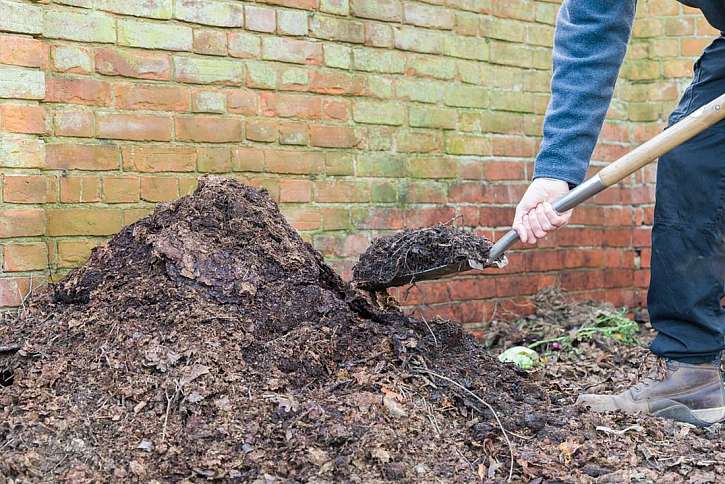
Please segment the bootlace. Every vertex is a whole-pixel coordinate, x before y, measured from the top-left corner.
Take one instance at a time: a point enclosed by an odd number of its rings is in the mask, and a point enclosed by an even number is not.
[[[634,391],[639,391],[653,384],[661,381],[666,377],[668,368],[667,361],[663,358],[651,356],[655,358],[654,365],[648,374],[641,379],[637,384],[632,387]],[[647,361],[646,359],[641,366],[643,366]]]

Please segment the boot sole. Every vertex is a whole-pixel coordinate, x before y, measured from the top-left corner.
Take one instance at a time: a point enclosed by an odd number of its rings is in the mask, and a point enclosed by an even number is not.
[[[710,409],[692,410],[686,406],[681,404],[675,404],[651,413],[655,416],[688,423],[700,427],[706,427],[725,420],[725,407],[718,407]]]

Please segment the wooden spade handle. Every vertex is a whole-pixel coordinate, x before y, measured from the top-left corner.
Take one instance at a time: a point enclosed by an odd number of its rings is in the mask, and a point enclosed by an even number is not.
[[[620,181],[637,170],[721,120],[725,119],[725,93],[716,99],[697,110],[640,146],[607,166],[598,173],[603,184],[608,187]]]

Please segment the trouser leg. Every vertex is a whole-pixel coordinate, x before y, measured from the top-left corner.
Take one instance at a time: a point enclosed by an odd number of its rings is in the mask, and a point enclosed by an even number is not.
[[[692,363],[704,362],[715,358],[724,347],[725,325],[725,311],[721,302],[725,294],[725,120],[663,156],[658,165],[655,214],[652,241],[651,280],[648,296],[648,305],[651,321],[658,333],[651,346],[652,352],[665,357]],[[721,37],[708,48],[696,65],[695,76],[669,121],[673,123],[725,92],[725,38]]]

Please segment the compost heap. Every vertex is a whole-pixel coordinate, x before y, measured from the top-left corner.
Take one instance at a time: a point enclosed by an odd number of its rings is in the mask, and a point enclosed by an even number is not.
[[[0,327],[0,346],[22,343],[22,350],[0,358],[6,386],[0,390],[0,475],[35,480],[69,480],[217,478],[308,481],[312,479],[359,481],[398,479],[470,481],[483,472],[500,479],[509,474],[509,450],[496,417],[508,431],[541,431],[547,422],[545,393],[484,353],[457,323],[424,322],[406,317],[396,309],[376,307],[340,279],[313,248],[288,225],[267,192],[219,177],[202,178],[195,194],[158,207],[150,216],[125,228],[105,246],[94,250],[88,262],[59,283],[46,287],[29,299],[18,320]]]
[[[704,429],[653,418],[582,413],[571,405],[582,391],[617,391],[633,383],[650,362],[643,347],[596,335],[581,341],[571,338],[573,349],[542,353],[543,366],[528,374],[498,363],[455,323],[410,319],[394,308],[381,308],[343,282],[284,220],[268,194],[227,179],[203,178],[195,195],[158,207],[152,215],[128,227],[92,255],[86,265],[31,297],[17,320],[0,321],[0,481],[198,481],[217,478],[242,482],[441,482],[506,481],[510,468],[509,450],[497,416],[513,446],[514,481],[604,482],[716,482],[725,471],[720,425]],[[483,342],[497,353],[506,347],[567,337],[607,308],[543,293],[536,298],[537,314],[518,322],[493,321]]]
[[[448,224],[438,224],[434,226],[417,229],[408,229],[374,239],[366,251],[361,255],[357,264],[353,268],[353,279],[360,288],[377,290],[396,285],[394,280],[404,280],[406,284],[416,282],[416,275],[422,272],[451,264],[463,262],[470,259],[484,265],[493,243],[485,237],[478,236],[462,228]]]

